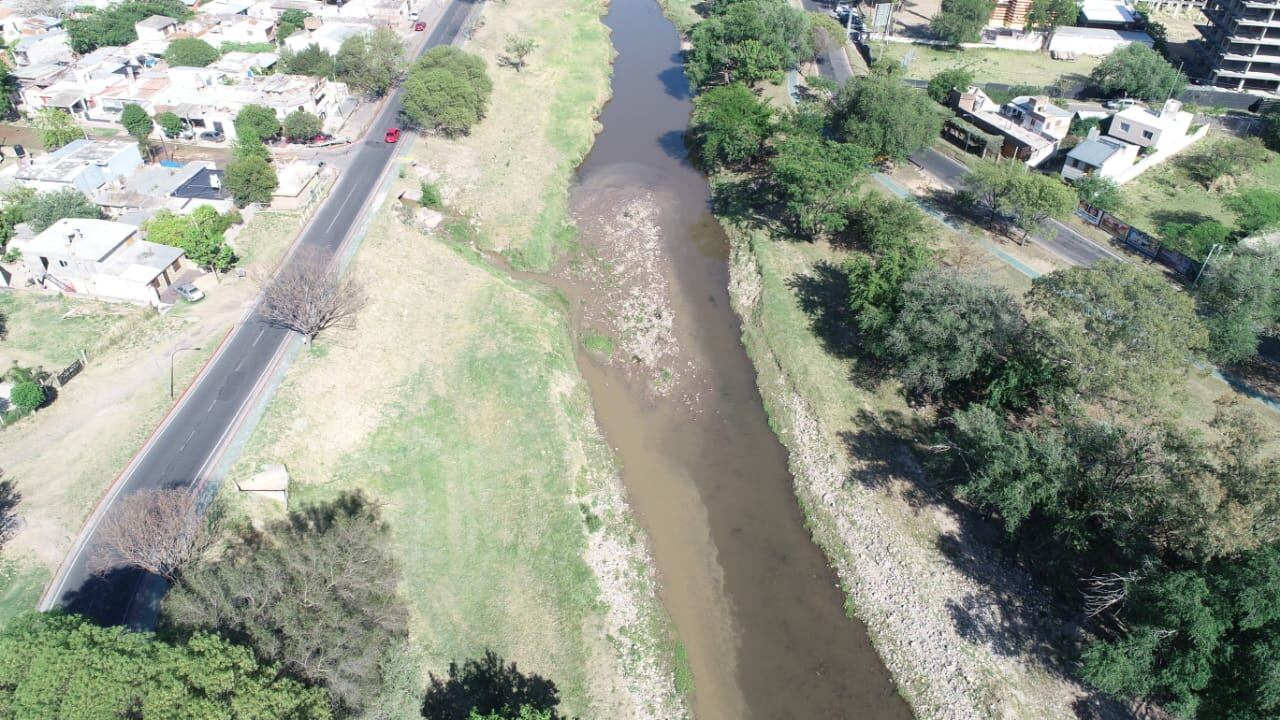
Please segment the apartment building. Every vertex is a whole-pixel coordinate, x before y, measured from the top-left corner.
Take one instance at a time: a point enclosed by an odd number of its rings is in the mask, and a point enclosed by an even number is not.
[[[1208,79],[1216,86],[1239,90],[1257,90],[1280,94],[1280,0],[1211,0],[1203,10],[1210,23],[1200,28],[1204,36],[1208,67]]]

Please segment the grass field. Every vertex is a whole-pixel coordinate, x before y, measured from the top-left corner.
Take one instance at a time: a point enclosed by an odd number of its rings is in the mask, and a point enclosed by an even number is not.
[[[416,141],[409,157],[439,173],[449,219],[430,237],[403,224],[397,203],[386,203],[372,223],[350,271],[367,286],[371,300],[350,332],[321,336],[319,347],[298,356],[231,474],[242,478],[267,462],[283,462],[291,473],[291,501],[322,498],[346,489],[361,488],[382,502],[404,570],[403,592],[411,607],[411,635],[428,671],[441,675],[450,662],[479,656],[488,648],[559,685],[566,715],[588,717],[679,717],[685,714],[676,686],[672,643],[654,589],[642,535],[630,519],[611,454],[596,430],[588,392],[577,371],[564,301],[542,285],[509,277],[472,248],[497,249],[522,267],[547,267],[571,237],[565,202],[572,170],[592,142],[592,118],[607,96],[610,50],[597,0],[512,1],[486,7],[482,26],[466,49],[487,57],[495,86],[489,117],[467,137],[453,142],[431,137]],[[507,33],[530,34],[541,42],[524,73],[497,66],[496,57]],[[236,506],[257,517],[281,511],[240,497],[229,482],[223,490]],[[418,172],[407,166],[394,190],[416,187]],[[595,352],[613,341],[598,335],[581,341]]]
[[[990,82],[1042,86],[1055,85],[1060,78],[1072,82],[1085,79],[1097,64],[1097,59],[1085,57],[1070,62],[1053,60],[1047,53],[992,49],[978,49],[972,48],[956,50],[901,43],[883,43],[873,47],[873,56],[880,62],[903,62],[906,58],[906,77],[926,80],[943,70],[963,66],[973,72],[977,83],[981,84]]]
[[[117,304],[17,291],[0,291],[0,313],[5,330],[3,343],[0,347],[1,373],[14,361],[24,365],[40,365],[51,371],[59,369],[79,358],[82,350],[94,354],[104,351],[127,335],[146,326],[156,318],[154,311],[125,304]]]
[[[486,118],[466,136],[454,140],[432,137],[414,147],[413,156],[444,176],[439,184],[449,204],[469,217],[479,232],[478,239],[484,248],[500,251],[519,269],[545,270],[574,239],[566,214],[569,184],[574,171],[589,149],[595,133],[595,117],[608,96],[612,49],[605,26],[598,20],[606,5],[600,0],[537,3],[530,0],[512,0],[508,4],[492,5],[483,14],[483,25],[465,48],[485,59],[496,87]],[[507,35],[529,36],[539,42],[522,71],[501,65]]]
[[[1235,223],[1235,216],[1223,203],[1231,189],[1209,189],[1188,177],[1178,164],[1178,157],[1170,161],[1141,175],[1122,187],[1125,206],[1122,215],[1126,221],[1153,234],[1162,223],[1183,218],[1195,221],[1213,219],[1232,227]],[[1273,189],[1280,186],[1280,156],[1270,152],[1270,159],[1253,167],[1231,185],[1235,188],[1265,187]],[[1222,134],[1212,133],[1187,151],[1198,152],[1201,144],[1207,143],[1211,146],[1226,139]]]

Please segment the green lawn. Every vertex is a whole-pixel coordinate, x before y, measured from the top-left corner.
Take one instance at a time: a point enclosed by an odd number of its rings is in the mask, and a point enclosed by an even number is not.
[[[1021,84],[1041,86],[1053,85],[1060,79],[1071,81],[1083,80],[1099,62],[1093,58],[1083,57],[1073,61],[1055,61],[1047,53],[992,49],[943,49],[930,46],[899,43],[882,43],[874,46],[873,55],[879,61],[906,62],[906,77],[927,80],[940,71],[956,67],[966,67],[973,72],[977,83],[982,84],[991,82],[1017,85]]]
[[[1230,226],[1235,225],[1235,216],[1223,203],[1230,189],[1209,189],[1189,178],[1179,166],[1177,157],[1141,175],[1122,187],[1125,205],[1121,214],[1128,223],[1154,234],[1160,225],[1171,220],[1216,220]],[[1270,160],[1252,167],[1232,184],[1237,188],[1262,187],[1280,188],[1280,155],[1270,152]],[[1221,134],[1211,133],[1199,143],[1217,143],[1225,139]],[[1188,152],[1201,150],[1198,144],[1191,147]]]
[[[41,593],[50,576],[50,571],[45,567],[37,563],[30,563],[10,558],[0,558],[0,629],[6,626],[11,619],[17,615],[34,609]]]
[[[20,291],[0,291],[0,312],[5,330],[3,350],[6,357],[26,365],[42,365],[48,370],[60,369],[79,357],[83,349],[91,354],[105,350],[125,335],[155,319],[154,311],[126,304],[114,304]]]

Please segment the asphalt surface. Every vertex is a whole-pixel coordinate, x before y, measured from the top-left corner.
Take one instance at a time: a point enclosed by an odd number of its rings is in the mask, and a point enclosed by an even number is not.
[[[103,515],[111,513],[118,500],[140,490],[171,487],[194,487],[208,479],[227,443],[273,366],[276,356],[284,351],[293,333],[267,324],[255,313],[238,326],[157,435],[126,471],[118,493],[108,503]],[[383,142],[384,129],[399,125],[400,95],[398,89],[376,118],[330,194],[299,239],[299,250],[309,250],[331,258],[366,210],[367,202],[376,190],[397,146]],[[103,624],[124,624],[132,617],[147,615],[146,609],[134,607],[137,597],[144,604],[151,604],[159,595],[142,589],[155,586],[157,580],[138,570],[120,569],[95,576],[88,567],[99,547],[98,524],[92,521],[73,550],[44,605],[84,614]],[[455,42],[474,3],[468,0],[452,0],[431,32],[423,49]]]

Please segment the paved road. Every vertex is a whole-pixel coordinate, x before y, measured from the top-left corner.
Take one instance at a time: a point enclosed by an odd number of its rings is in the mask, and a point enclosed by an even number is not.
[[[105,513],[110,513],[114,500],[140,490],[165,487],[188,487],[204,481],[215,466],[223,448],[268,375],[277,355],[284,351],[291,333],[264,323],[255,313],[237,328],[160,431],[126,471],[116,496],[106,505]],[[398,91],[389,100],[364,139],[353,152],[354,157],[300,239],[300,247],[329,255],[339,248],[362,215],[397,147],[383,142],[384,129],[396,125],[400,104]],[[86,615],[104,624],[124,624],[132,615],[147,614],[131,607],[145,585],[150,588],[156,582],[139,571],[119,570],[95,577],[87,566],[97,547],[97,523],[91,520],[63,567],[41,608],[60,607]],[[469,0],[451,0],[428,38],[426,47],[453,43],[475,3]]]
[[[1102,259],[1120,259],[1115,253],[1055,220],[1051,220],[1035,238],[1036,242],[1073,265],[1090,265]],[[961,185],[968,170],[963,164],[931,148],[915,153],[909,158],[926,173],[954,189]]]

